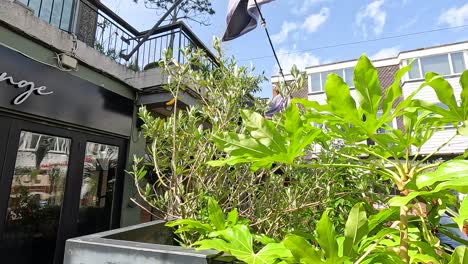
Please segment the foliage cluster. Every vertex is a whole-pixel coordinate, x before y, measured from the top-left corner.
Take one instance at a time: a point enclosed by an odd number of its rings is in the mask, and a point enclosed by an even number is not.
[[[294,254],[295,249],[288,248],[295,258],[293,262],[308,263],[326,262],[337,263],[465,263],[468,249],[464,246],[457,248],[451,257],[445,252],[450,251],[442,244],[436,234],[441,233],[450,236],[449,226],[439,224],[442,214],[450,213],[460,229],[468,217],[467,198],[459,205],[452,191],[468,194],[468,163],[463,156],[451,161],[428,164],[426,162],[455,137],[468,135],[468,70],[460,76],[461,102],[457,103],[452,85],[437,73],[428,73],[423,84],[414,92],[402,100],[397,99],[402,95],[401,78],[410,70],[410,66],[400,69],[396,74],[394,83],[384,93],[379,83],[377,71],[367,57],[363,56],[358,61],[354,74],[354,84],[357,94],[357,103],[351,95],[349,87],[338,75],[330,74],[325,85],[327,101],[325,105],[302,99],[294,100],[279,120],[268,120],[253,111],[243,110],[242,115],[247,130],[242,133],[227,132],[214,136],[217,146],[227,153],[226,157],[208,163],[213,166],[231,166],[249,163],[252,169],[269,168],[278,163],[301,168],[334,167],[354,168],[365,174],[374,174],[385,180],[391,181],[400,194],[387,200],[388,208],[367,218],[366,213],[359,204],[353,207],[344,230],[344,238],[337,237],[326,211],[317,225],[315,237],[305,236],[319,248],[311,248],[306,261]],[[208,236],[209,240],[201,240],[193,245],[203,248],[213,248],[230,253],[240,259],[236,251],[225,245],[233,238],[213,231]],[[453,134],[433,152],[427,155],[420,155],[423,146],[438,131],[446,129],[447,123],[451,124]],[[308,161],[302,157],[310,144],[319,144],[323,152],[343,157],[337,162],[327,163],[322,160]],[[432,89],[440,100],[439,104],[425,102],[414,98],[421,89]],[[403,118],[404,129],[393,128],[387,124],[396,118]],[[286,255],[277,256],[273,259],[262,263],[275,263],[289,260]],[[337,140],[342,141],[344,146],[337,149],[329,143]],[[394,223],[388,229],[383,223]],[[378,218],[378,225],[369,220]],[[458,213],[451,209],[460,207]],[[322,124],[320,129],[313,124]],[[465,245],[468,241],[460,240]],[[394,219],[395,212],[399,216]]]
[[[249,220],[250,227],[258,232],[267,234],[273,237],[280,237],[287,232],[297,230],[312,231],[321,214],[328,206],[337,208],[329,215],[336,221],[338,230],[343,229],[348,214],[353,204],[366,200],[364,194],[371,195],[373,200],[380,200],[375,194],[377,188],[383,193],[388,192],[383,181],[377,179],[372,175],[365,175],[354,168],[334,167],[308,168],[294,167],[279,161],[271,170],[259,169],[253,172],[250,166],[243,164],[225,167],[215,167],[207,165],[207,161],[216,160],[227,156],[215,146],[214,136],[230,131],[243,133],[256,123],[253,119],[251,123],[241,122],[247,119],[241,109],[248,108],[254,111],[265,109],[263,102],[252,97],[264,77],[252,75],[252,69],[238,67],[233,59],[224,59],[216,41],[215,46],[218,53],[218,67],[212,68],[203,64],[204,56],[202,51],[186,50],[185,54],[189,63],[183,64],[171,60],[170,53],[160,67],[171,80],[164,88],[172,94],[173,98],[183,98],[194,89],[200,96],[200,105],[193,107],[186,107],[181,100],[173,100],[165,107],[173,109],[169,117],[158,117],[143,107],[138,114],[144,122],[143,129],[147,143],[147,156],[138,158],[132,171],[140,195],[154,210],[156,217],[164,219],[183,218],[205,219],[207,215],[204,209],[204,197],[209,196],[218,200],[224,212],[237,207],[240,216]],[[319,158],[333,164],[340,156],[327,154]],[[190,244],[196,237],[181,237],[183,243]],[[366,202],[367,209],[372,210],[372,206]]]

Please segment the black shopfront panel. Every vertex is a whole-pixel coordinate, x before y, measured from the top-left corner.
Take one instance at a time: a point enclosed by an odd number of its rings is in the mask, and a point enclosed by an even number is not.
[[[0,46],[0,255],[1,263],[48,264],[62,262],[65,239],[118,227],[119,224],[127,140],[131,129],[133,106],[133,101],[74,76],[31,60],[15,52]]]

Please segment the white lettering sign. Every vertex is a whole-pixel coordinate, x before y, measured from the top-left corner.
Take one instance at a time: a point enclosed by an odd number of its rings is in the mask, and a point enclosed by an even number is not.
[[[4,81],[8,81],[11,85],[13,85],[18,88],[26,88],[26,90],[14,98],[13,103],[15,105],[19,105],[26,101],[30,96],[34,93],[41,96],[44,95],[49,95],[53,93],[53,91],[47,91],[47,87],[45,86],[36,87],[34,83],[29,81],[23,80],[16,82],[13,78],[12,76],[7,76],[9,75],[5,72],[4,72],[0,74],[0,82]]]

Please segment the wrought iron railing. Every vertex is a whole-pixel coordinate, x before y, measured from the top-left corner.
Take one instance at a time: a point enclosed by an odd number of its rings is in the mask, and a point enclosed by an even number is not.
[[[78,39],[119,63],[137,71],[155,67],[164,57],[165,51],[170,49],[174,59],[183,64],[186,59],[183,55],[183,50],[190,48],[199,48],[204,50],[208,58],[208,63],[212,66],[216,65],[216,60],[213,54],[182,21],[174,24],[160,27],[146,40],[128,61],[124,60],[121,56],[129,53],[137,44],[140,39],[145,35],[146,31],[141,32],[137,30],[112,11],[98,0],[19,0],[25,5],[32,9],[35,15],[43,19],[49,23],[63,30],[76,35]]]

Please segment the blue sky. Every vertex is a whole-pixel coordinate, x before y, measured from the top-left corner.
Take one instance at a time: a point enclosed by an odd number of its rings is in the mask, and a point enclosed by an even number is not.
[[[377,41],[373,41],[333,48],[319,48],[344,43],[363,41],[436,29],[468,25],[468,4],[466,0],[331,0],[276,0],[262,7],[265,17],[283,68],[287,70],[296,63],[300,68],[320,64],[355,59],[364,53],[374,58],[381,58],[395,55],[400,51],[468,40],[468,27]],[[278,70],[263,29],[259,25],[257,29],[237,39],[223,44],[226,54],[235,56],[239,64],[248,66],[253,65],[258,73],[264,72],[267,77],[278,74]],[[132,0],[102,0],[105,4],[139,30],[150,29],[159,17],[154,10],[146,9],[142,1],[136,5]],[[214,36],[222,36],[224,32],[228,0],[212,0],[216,14],[210,18],[211,25],[207,27],[189,23],[193,30],[209,47]],[[262,88],[261,97],[271,97],[270,83],[264,82]]]

